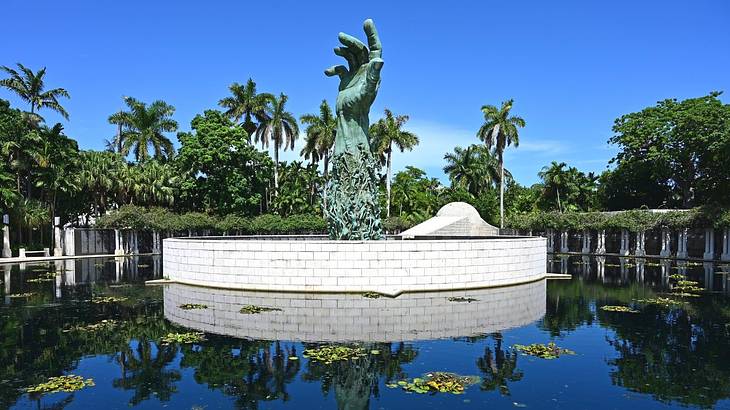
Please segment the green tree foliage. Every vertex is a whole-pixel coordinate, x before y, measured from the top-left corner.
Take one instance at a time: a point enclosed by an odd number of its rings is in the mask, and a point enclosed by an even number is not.
[[[543,190],[539,202],[541,210],[555,210],[559,212],[570,211],[590,211],[598,209],[598,178],[592,173],[585,174],[574,167],[568,167],[566,163],[553,161],[549,166],[545,166],[538,174],[543,181]]]
[[[274,145],[274,189],[275,197],[278,193],[279,183],[278,169],[279,165],[279,150],[283,145],[284,150],[289,149],[293,150],[295,142],[299,134],[299,130],[296,118],[290,112],[286,111],[286,103],[288,98],[285,94],[281,93],[279,97],[271,99],[271,104],[267,108],[266,115],[260,123],[256,131],[255,136],[256,141],[261,143],[263,147],[268,147],[270,142]]]
[[[171,141],[164,134],[168,132],[175,132],[179,124],[171,118],[176,108],[160,100],[155,101],[149,105],[128,96],[125,101],[130,111],[124,111],[111,115],[108,120],[112,124],[121,125],[122,129],[120,136],[121,155],[127,156],[132,151],[137,162],[143,161],[150,158],[149,148],[153,150],[153,157],[157,159],[170,159],[174,154],[174,148]]]
[[[465,149],[458,146],[454,148],[454,152],[445,154],[444,158],[447,164],[443,169],[451,181],[452,188],[460,188],[465,190],[474,196],[478,196],[483,193],[493,188],[499,180],[500,176],[500,171],[498,159],[485,146],[481,145],[472,144]],[[505,170],[505,175],[508,180],[511,176],[508,170]]]
[[[411,150],[419,143],[419,139],[417,135],[409,131],[401,129],[410,118],[406,115],[394,115],[387,107],[384,112],[385,116],[372,125],[369,130],[371,142],[371,148],[374,153],[380,160],[381,164],[386,166],[386,215],[390,218],[392,161],[392,157],[393,145],[402,152],[406,150]]]
[[[299,120],[307,127],[305,128],[306,138],[305,145],[300,153],[305,159],[311,159],[311,164],[317,164],[322,158],[324,171],[323,180],[323,190],[322,194],[325,208],[327,199],[326,190],[326,184],[329,174],[329,164],[336,135],[337,121],[331,109],[326,100],[322,100],[319,115],[313,114],[305,114]]]
[[[180,169],[192,178],[186,178],[183,184],[187,209],[201,209],[218,214],[235,213],[243,215],[252,215],[265,209],[265,197],[266,189],[274,165],[268,155],[257,150],[247,142],[248,138],[245,129],[236,126],[220,111],[208,110],[202,115],[197,115],[191,122],[192,132],[182,132],[177,135],[181,145],[177,161]]]
[[[708,202],[730,204],[727,194],[730,190],[730,107],[719,100],[720,92],[713,92],[706,96],[683,100],[669,99],[658,102],[656,106],[622,116],[615,121],[613,129],[615,134],[608,142],[618,145],[620,151],[614,160],[618,169],[639,170],[657,187],[654,192],[668,190],[670,195],[662,199],[670,206],[689,207]],[[621,188],[620,183],[609,190],[615,191]],[[615,195],[609,191],[608,196]]]
[[[265,93],[257,93],[256,84],[250,77],[244,86],[234,82],[229,88],[231,95],[220,100],[219,105],[226,110],[225,115],[233,121],[240,124],[246,132],[249,138],[254,134],[257,129],[259,124],[263,123],[267,118],[267,113],[270,103],[274,98],[273,94]]]
[[[320,188],[323,184],[322,178],[315,163],[306,166],[300,161],[293,161],[289,164],[283,163],[280,169],[280,174],[281,183],[279,195],[274,198],[272,205],[272,209],[278,214],[284,216],[296,214],[321,214],[321,207],[319,203],[319,192]]]
[[[441,204],[438,194],[443,188],[438,180],[434,178],[428,178],[423,170],[408,165],[405,170],[397,173],[393,180],[393,201],[392,206],[394,215],[410,221],[419,222],[424,220],[434,215],[438,210]]]
[[[37,113],[41,108],[46,108],[61,114],[64,118],[68,120],[69,116],[67,112],[58,100],[61,97],[70,98],[69,92],[62,88],[57,88],[46,90],[44,79],[46,72],[45,67],[40,70],[35,72],[21,64],[17,63],[19,71],[2,65],[0,69],[9,75],[9,78],[0,80],[0,87],[3,87],[18,95],[21,99],[29,104],[31,117],[35,124],[44,121]]]
[[[503,158],[504,150],[511,145],[518,147],[519,143],[519,134],[518,129],[525,127],[525,121],[521,117],[509,115],[515,100],[511,99],[502,103],[501,108],[491,105],[484,105],[481,110],[484,116],[484,122],[477,133],[477,137],[484,142],[488,148],[493,148],[496,155],[500,168],[500,227],[504,228],[504,189],[505,183],[504,162]]]

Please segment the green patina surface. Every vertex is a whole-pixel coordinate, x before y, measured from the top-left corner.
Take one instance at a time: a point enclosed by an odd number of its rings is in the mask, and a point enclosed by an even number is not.
[[[378,165],[372,155],[369,138],[369,110],[376,96],[380,83],[380,73],[383,63],[381,42],[372,20],[367,19],[364,24],[368,45],[349,35],[340,32],[339,39],[343,46],[335,48],[334,52],[347,60],[349,66],[338,65],[325,70],[327,76],[339,76],[340,82],[336,105],[337,127],[333,158],[333,167],[327,189],[329,195],[326,212],[329,235],[331,239],[359,240],[382,239],[382,226],[378,201],[377,174]]]

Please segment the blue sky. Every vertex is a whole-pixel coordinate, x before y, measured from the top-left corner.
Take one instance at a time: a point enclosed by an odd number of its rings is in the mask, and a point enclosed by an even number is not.
[[[48,86],[67,88],[73,97],[64,104],[72,116],[69,122],[45,112],[48,121],[60,121],[84,149],[103,149],[103,139],[112,137],[116,129],[107,123],[108,116],[122,107],[121,96],[128,95],[148,102],[160,98],[177,107],[175,117],[185,131],[194,115],[217,105],[230,83],[253,77],[261,91],[289,94],[289,108],[296,116],[316,110],[322,98],[335,101],[337,82],[323,75],[323,69],[341,61],[332,52],[340,30],[364,39],[361,23],[368,17],[375,19],[383,44],[382,86],[370,116],[374,121],[385,107],[411,116],[408,128],[421,136],[421,144],[414,152],[394,155],[396,170],[410,164],[426,169],[430,176],[442,177],[443,155],[455,146],[476,142],[475,133],[482,121],[480,106],[515,98],[514,112],[524,117],[528,124],[521,132],[521,146],[506,155],[506,165],[523,185],[536,182],[539,169],[553,160],[564,161],[585,171],[602,171],[616,150],[606,145],[614,119],[665,98],[702,96],[712,90],[730,90],[730,1],[463,1],[441,2],[407,1],[304,2],[300,1],[99,1],[3,0],[0,34],[0,65],[24,64],[36,70],[46,65]],[[0,97],[21,104],[5,90],[0,90]]]

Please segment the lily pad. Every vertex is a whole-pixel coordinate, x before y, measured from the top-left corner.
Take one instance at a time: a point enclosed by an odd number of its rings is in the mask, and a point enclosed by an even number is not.
[[[560,357],[562,355],[575,355],[575,352],[558,346],[553,342],[549,342],[547,345],[543,344],[537,344],[523,345],[517,344],[512,347],[524,354],[550,360]]]
[[[632,313],[639,313],[639,311],[626,306],[619,306],[605,305],[600,308],[601,310],[611,312]]]
[[[83,377],[74,375],[64,375],[66,376],[50,377],[47,382],[38,384],[27,388],[25,392],[32,393],[41,393],[74,392],[82,389],[86,387],[90,387],[95,385],[93,379],[84,379]]]
[[[449,297],[447,300],[451,302],[468,303],[478,301],[478,299],[465,297]]]
[[[188,332],[184,333],[169,333],[160,340],[163,345],[178,344],[192,344],[201,342],[206,340],[203,332]]]
[[[467,387],[480,382],[479,376],[463,376],[452,373],[442,372],[432,372],[426,374],[422,377],[415,378],[410,381],[406,380],[401,380],[396,383],[386,384],[390,388],[397,388],[399,387],[408,392],[421,394],[430,393],[441,393],[462,394]]]
[[[243,314],[257,314],[265,312],[276,311],[281,311],[283,310],[279,308],[251,305],[246,305],[241,308],[239,312]]]
[[[337,361],[344,361],[355,360],[368,355],[362,347],[355,346],[331,345],[326,345],[315,348],[304,350],[303,355],[311,360],[320,362],[326,364],[330,364]]]
[[[207,309],[208,307],[207,305],[201,304],[185,304],[178,306],[183,310],[190,310],[203,309]]]
[[[98,296],[93,298],[92,297],[91,302],[95,304],[102,304],[117,303],[125,301],[129,298],[125,297],[107,296]]]
[[[103,320],[97,323],[86,325],[79,325],[72,327],[68,329],[64,329],[64,332],[76,331],[83,332],[95,332],[105,330],[111,330],[117,327],[121,323],[115,320]]]
[[[674,299],[662,297],[655,297],[657,298],[640,299],[635,301],[644,304],[657,305],[665,307],[669,307],[680,306],[685,304],[685,302]]]
[[[36,294],[33,292],[27,292],[23,293],[12,294],[6,295],[10,298],[28,298],[33,296]]]
[[[361,295],[366,298],[377,299],[381,297],[382,295],[376,292],[365,292]]]

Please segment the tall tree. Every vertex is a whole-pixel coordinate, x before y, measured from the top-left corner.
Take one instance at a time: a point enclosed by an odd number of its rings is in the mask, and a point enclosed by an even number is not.
[[[289,149],[293,150],[295,142],[299,134],[299,130],[296,118],[289,112],[287,112],[285,106],[288,98],[285,94],[281,93],[279,98],[272,98],[271,104],[266,113],[266,117],[259,125],[255,134],[256,141],[261,143],[263,147],[268,148],[270,141],[274,144],[274,193],[277,194],[279,185],[278,169],[279,165],[279,149],[283,146],[284,150]]]
[[[563,189],[564,195],[567,189],[568,179],[567,170],[566,172],[567,163],[552,161],[550,165],[542,168],[538,175],[544,182],[544,188],[546,192],[555,192],[556,196],[558,211],[562,213],[563,209],[561,202],[561,188]]]
[[[37,113],[40,109],[45,108],[56,111],[66,119],[70,118],[64,107],[57,101],[61,97],[70,98],[69,92],[62,88],[57,88],[46,90],[44,79],[46,71],[45,67],[35,73],[30,69],[19,63],[17,65],[20,71],[1,65],[0,69],[6,72],[10,77],[0,80],[0,86],[4,87],[15,93],[23,100],[29,103],[31,116],[38,122],[43,119]]]
[[[225,114],[226,116],[242,126],[247,133],[249,138],[256,132],[258,125],[266,119],[268,106],[274,98],[273,94],[265,93],[257,93],[256,84],[250,77],[244,86],[234,82],[229,88],[231,95],[220,100],[219,105],[226,109]]]
[[[483,113],[485,122],[480,128],[477,133],[477,137],[484,142],[489,149],[493,148],[498,160],[500,167],[500,227],[504,229],[504,163],[503,156],[505,148],[511,145],[518,147],[519,143],[519,137],[518,128],[525,127],[525,120],[518,116],[510,116],[510,112],[512,108],[514,99],[510,99],[502,103],[501,108],[491,105],[484,105],[481,109]]]
[[[380,119],[370,127],[370,132],[371,144],[373,152],[381,159],[381,163],[386,166],[386,211],[387,217],[390,217],[391,191],[392,158],[393,144],[402,152],[406,150],[412,150],[414,146],[418,145],[419,139],[415,133],[401,129],[408,120],[410,118],[406,115],[401,115],[395,116],[387,107],[385,110],[385,117]]]
[[[171,141],[163,134],[167,132],[175,132],[178,127],[178,123],[170,117],[174,114],[175,108],[161,100],[155,101],[149,105],[128,96],[125,101],[130,111],[121,111],[110,116],[108,120],[111,124],[121,125],[121,154],[126,157],[132,150],[137,162],[143,161],[150,158],[149,150],[151,146],[154,152],[153,157],[157,159],[171,158],[174,153],[174,148]]]
[[[453,187],[463,188],[476,197],[492,187],[500,178],[500,167],[497,158],[485,146],[473,144],[465,148],[459,147],[455,147],[454,152],[445,154],[444,158],[448,164],[443,169],[448,176]],[[505,170],[506,176],[510,176],[509,171]]]
[[[325,188],[323,192],[324,207],[326,208],[327,204],[327,198],[326,185],[328,174],[329,162],[336,135],[337,122],[329,105],[326,100],[322,100],[319,115],[313,114],[306,114],[300,117],[300,121],[306,126],[305,130],[306,136],[305,146],[300,153],[306,159],[311,159],[312,164],[317,164],[320,159],[323,159],[324,171],[324,178]]]

